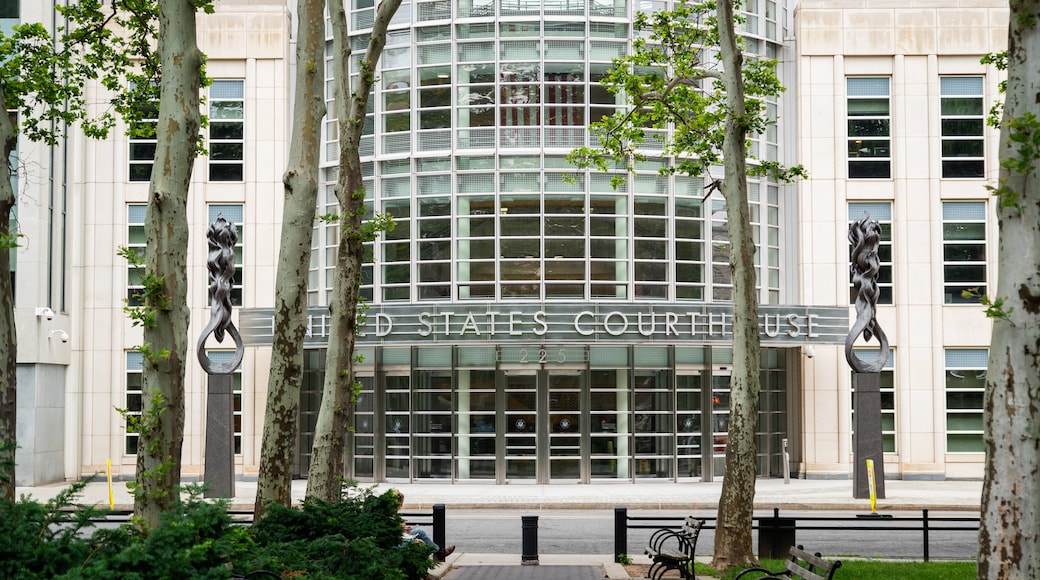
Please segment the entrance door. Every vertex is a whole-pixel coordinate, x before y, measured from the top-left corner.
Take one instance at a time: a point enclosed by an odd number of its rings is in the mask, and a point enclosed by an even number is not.
[[[712,477],[723,477],[725,473],[725,457],[728,438],[730,399],[730,383],[731,377],[729,371],[714,369],[711,380],[711,452],[713,472]]]
[[[577,482],[582,481],[582,425],[587,423],[582,421],[582,411],[581,399],[582,395],[581,372],[576,371],[549,371],[547,375],[548,389],[549,451],[548,455],[549,467],[549,480]]]
[[[498,432],[503,434],[502,456],[504,460],[500,464],[499,479],[511,482],[523,482],[536,483],[538,479],[539,425],[538,420],[538,371],[522,371],[511,370],[503,372],[503,388],[500,394],[498,423]]]

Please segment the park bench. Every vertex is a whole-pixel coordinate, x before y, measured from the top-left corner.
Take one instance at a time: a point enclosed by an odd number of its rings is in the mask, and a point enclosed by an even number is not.
[[[652,534],[645,552],[653,561],[647,576],[652,580],[660,580],[668,570],[678,570],[682,578],[686,580],[694,580],[693,563],[698,536],[705,521],[689,516],[678,530],[670,528],[663,528],[656,531]]]
[[[747,575],[748,580],[767,580],[771,579],[778,580],[782,578],[808,580],[832,580],[835,573],[842,565],[840,560],[830,561],[823,559],[819,552],[813,554],[804,550],[802,546],[790,547],[791,558],[785,561],[785,569],[777,572],[773,572],[763,568],[750,568],[743,571],[735,578],[740,580]],[[753,573],[764,573],[766,576],[757,576]]]

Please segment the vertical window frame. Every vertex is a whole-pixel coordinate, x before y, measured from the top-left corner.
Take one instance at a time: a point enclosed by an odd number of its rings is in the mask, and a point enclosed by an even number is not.
[[[847,167],[849,179],[892,179],[892,122],[891,81],[890,77],[846,77],[847,119]],[[876,101],[879,111],[869,111],[871,100]],[[885,100],[884,111],[880,111],[881,100]],[[870,122],[876,125],[871,135]],[[883,91],[880,81],[885,82]]]
[[[943,201],[942,206],[943,259],[943,285],[944,305],[979,304],[981,296],[986,294],[988,284],[989,272],[987,256],[988,246],[987,206],[985,201]],[[950,280],[950,274],[957,267],[981,268],[981,280]],[[981,228],[981,237],[961,237],[963,232]],[[976,246],[974,255],[969,258],[957,257],[958,252],[972,251],[968,246]],[[971,296],[963,296],[965,291],[970,292]]]
[[[241,182],[245,180],[245,82],[241,79],[220,79],[214,80],[209,89],[208,108],[209,113],[208,138],[209,155],[208,162],[208,178],[210,182]],[[236,112],[233,107],[238,104],[237,115],[227,116]]]
[[[134,423],[140,421],[143,413],[143,353],[136,351],[126,351],[125,356],[125,377],[124,410],[123,414],[124,422],[124,455],[133,456],[138,453],[140,438],[138,430]]]
[[[128,260],[125,298],[125,305],[132,307],[144,306],[144,301],[142,294],[144,290],[143,279],[146,270],[143,261],[145,259],[146,243],[145,225],[147,208],[147,204],[128,204],[127,209],[127,220],[126,249],[136,255],[141,262],[136,264]]]
[[[988,363],[988,349],[944,349],[944,362],[945,419],[946,453],[984,453],[984,437],[983,422],[985,381]],[[965,419],[970,415],[975,415],[976,428],[965,428]],[[973,396],[977,402],[977,406],[967,406],[963,395]],[[976,385],[960,386],[965,381],[975,381]],[[953,404],[957,399],[958,394],[961,398],[960,404]]]
[[[985,179],[985,131],[986,119],[984,78],[980,76],[940,76],[940,110],[941,158],[942,178],[947,179]],[[953,111],[959,99],[961,108],[967,105],[964,101],[971,100],[970,111]],[[973,143],[975,148],[974,155],[965,155],[964,144]],[[956,134],[967,129],[975,129],[969,134]],[[960,145],[960,154],[953,154]],[[968,167],[964,166],[965,162],[971,163]]]

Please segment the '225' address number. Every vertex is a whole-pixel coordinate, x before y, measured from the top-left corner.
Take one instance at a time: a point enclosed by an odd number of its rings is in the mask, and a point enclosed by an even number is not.
[[[561,348],[552,353],[551,349],[542,348],[534,349],[522,348],[518,350],[518,357],[514,362],[525,363],[538,363],[542,364],[549,363],[563,363],[567,361],[566,350]],[[498,352],[499,362],[503,362],[502,360],[501,351]]]

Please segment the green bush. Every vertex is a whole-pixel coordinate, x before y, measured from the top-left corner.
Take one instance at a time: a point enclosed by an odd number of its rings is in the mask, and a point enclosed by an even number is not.
[[[79,565],[89,557],[92,548],[84,538],[92,524],[90,518],[100,515],[101,511],[91,508],[70,509],[77,494],[86,486],[86,482],[79,482],[64,490],[53,499],[43,504],[25,496],[15,502],[0,500],[0,578],[53,578]]]
[[[427,545],[402,542],[403,524],[397,512],[399,506],[395,491],[376,496],[369,489],[345,496],[333,503],[310,499],[297,509],[273,505],[269,507],[266,516],[251,528],[250,547],[236,550],[233,565],[235,570],[248,571],[262,569],[296,577],[321,580],[328,578],[348,579],[399,580],[423,578],[435,563],[429,558],[431,550]]]
[[[189,499],[177,503],[171,511],[162,514],[159,526],[143,534],[130,525],[108,530],[99,530],[90,540],[93,554],[79,566],[59,577],[68,579],[117,578],[128,580],[140,580],[160,578],[207,579],[221,579],[231,577],[227,562],[243,533],[232,529],[226,501],[220,500],[212,502],[201,499],[202,487],[192,486],[187,489]]]
[[[395,491],[375,497],[370,490],[354,493],[336,502],[306,501],[300,508],[269,507],[268,516],[251,527],[232,525],[225,500],[203,501],[201,486],[186,486],[187,499],[177,503],[172,510],[162,515],[159,526],[143,534],[131,525],[95,530],[91,519],[104,514],[100,510],[74,506],[72,502],[87,483],[74,484],[45,505],[26,497],[17,502],[0,500],[0,579],[106,579],[137,580],[170,578],[185,579],[229,579],[233,570],[242,574],[257,570],[269,570],[287,578],[315,580],[411,580],[424,578],[433,565],[430,546],[402,541],[403,527]]]

